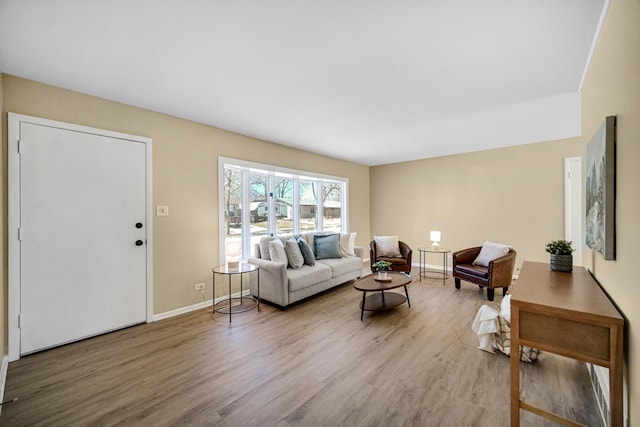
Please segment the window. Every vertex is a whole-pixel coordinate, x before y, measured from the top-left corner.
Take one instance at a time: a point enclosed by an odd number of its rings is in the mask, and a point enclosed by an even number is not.
[[[282,177],[275,177],[274,184],[274,209],[276,234],[290,234],[293,232],[294,224],[293,211],[294,213],[294,191],[293,193],[294,179]]]
[[[220,219],[220,235],[224,237],[220,243],[221,262],[234,258],[248,258],[255,255],[254,250],[255,244],[264,236],[295,234],[310,231],[334,231],[340,233],[347,233],[347,179],[321,175],[227,158],[219,158],[219,190]]]
[[[323,229],[332,231],[341,232],[341,226],[342,220],[341,216],[342,198],[342,185],[338,182],[322,182],[322,199],[323,213],[322,217],[323,221]]]
[[[316,210],[318,202],[315,189],[316,182],[304,180],[301,180],[299,187],[300,188],[299,195],[299,206],[298,208],[300,221],[299,226],[300,232],[314,231],[317,230],[317,223]]]
[[[225,243],[225,252],[228,257],[239,257],[242,252],[241,225],[241,212],[242,188],[242,171],[236,168],[229,167],[224,169],[224,179],[223,183],[224,203],[222,207],[224,211],[224,219],[226,232]]]

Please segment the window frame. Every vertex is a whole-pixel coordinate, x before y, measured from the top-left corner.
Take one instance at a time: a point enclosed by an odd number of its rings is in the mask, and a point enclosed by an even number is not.
[[[229,166],[241,170],[242,200],[242,206],[249,206],[250,196],[249,186],[250,182],[249,174],[258,174],[267,176],[267,193],[273,195],[275,179],[281,177],[293,180],[293,227],[292,234],[300,234],[300,225],[299,204],[300,200],[299,189],[300,181],[315,181],[320,195],[325,182],[336,182],[342,185],[341,198],[341,233],[347,233],[349,229],[348,222],[349,178],[293,169],[261,163],[220,156],[218,160],[218,194],[219,262],[223,265],[226,261],[226,244],[225,198],[224,186],[225,182],[225,168]],[[241,260],[246,261],[251,255],[250,209],[241,209]],[[268,229],[267,236],[277,236],[275,216],[271,213],[275,212],[275,197],[268,197],[269,208]],[[316,197],[316,229],[321,232],[324,226],[323,219],[324,207],[322,201],[322,197]]]

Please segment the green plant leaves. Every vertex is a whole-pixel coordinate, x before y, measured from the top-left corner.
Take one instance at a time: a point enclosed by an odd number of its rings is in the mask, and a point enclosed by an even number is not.
[[[546,245],[546,252],[553,254],[564,255],[570,255],[575,250],[572,246],[572,242],[564,240],[554,240]]]

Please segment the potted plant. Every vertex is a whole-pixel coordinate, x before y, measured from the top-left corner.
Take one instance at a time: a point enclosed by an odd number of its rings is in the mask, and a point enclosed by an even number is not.
[[[378,273],[378,279],[384,280],[387,279],[387,271],[391,270],[391,263],[387,261],[382,260],[375,262],[373,265]]]
[[[573,258],[572,253],[575,249],[572,246],[572,242],[564,240],[554,240],[546,245],[546,250],[550,255],[550,268],[555,271],[570,272],[572,271],[573,263]]]

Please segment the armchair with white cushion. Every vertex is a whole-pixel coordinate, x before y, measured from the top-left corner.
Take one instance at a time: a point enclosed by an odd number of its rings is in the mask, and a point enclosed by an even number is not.
[[[486,241],[483,245],[461,250],[453,253],[453,274],[456,288],[460,289],[462,280],[478,285],[481,288],[487,288],[487,298],[490,302],[494,300],[494,290],[497,288],[503,288],[503,296],[506,295],[508,288],[511,284],[516,258],[516,250],[509,246],[494,243]]]
[[[374,236],[374,240],[369,243],[370,257],[370,261],[372,272],[376,271],[374,264],[378,261],[384,260],[391,263],[390,270],[395,271],[404,272],[410,274],[411,270],[412,256],[412,249],[404,242],[399,240],[398,236]]]

